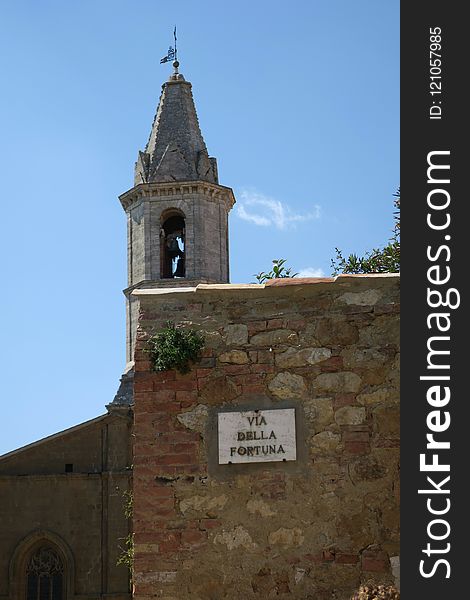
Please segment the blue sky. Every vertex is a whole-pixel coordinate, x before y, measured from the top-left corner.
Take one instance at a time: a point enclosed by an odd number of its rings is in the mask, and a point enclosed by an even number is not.
[[[125,316],[122,290],[126,285],[126,220],[117,196],[132,186],[134,161],[147,140],[161,88],[172,67],[158,63],[172,41],[173,24],[178,25],[178,49],[182,72],[192,84],[201,128],[210,154],[218,159],[220,183],[232,187],[238,201],[230,216],[231,282],[252,282],[254,273],[270,269],[271,259],[284,257],[295,270],[307,274],[329,274],[335,246],[360,253],[386,242],[392,231],[393,194],[399,184],[399,0],[294,0],[289,3],[273,0],[223,2],[212,0],[168,2],[119,0],[26,0],[14,2],[0,0],[0,166],[3,212],[2,246],[4,287],[1,297],[3,434],[0,439],[0,454],[98,415],[113,398],[125,361]]]

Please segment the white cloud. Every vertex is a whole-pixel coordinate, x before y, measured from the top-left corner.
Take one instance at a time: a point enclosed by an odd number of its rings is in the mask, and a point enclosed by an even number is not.
[[[298,277],[305,278],[307,278],[324,277],[325,275],[322,269],[321,268],[307,267],[308,268],[301,269],[298,273]]]
[[[291,208],[286,204],[280,201],[257,192],[244,190],[240,193],[237,209],[238,216],[242,219],[253,223],[259,226],[273,226],[282,230],[294,225],[298,222],[315,219],[318,219],[320,215],[320,206],[314,205],[312,212],[307,214],[301,214],[293,212]]]
[[[238,205],[237,212],[238,212],[238,216],[244,220],[251,222],[259,226],[269,226],[271,223],[270,219],[266,217],[260,215],[249,213],[245,209],[244,205]]]

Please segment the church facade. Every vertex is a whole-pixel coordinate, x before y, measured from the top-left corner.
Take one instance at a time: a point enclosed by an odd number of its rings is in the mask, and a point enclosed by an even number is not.
[[[197,600],[291,598],[348,599],[361,582],[370,580],[398,584],[399,550],[399,409],[399,297],[397,276],[376,276],[274,280],[265,285],[229,284],[228,215],[236,200],[231,189],[219,184],[216,158],[210,157],[199,127],[190,84],[181,74],[175,60],[173,73],[164,85],[146,148],[138,154],[133,187],[119,197],[128,223],[128,261],[126,366],[116,397],[107,407],[107,414],[0,457],[0,512],[2,520],[0,543],[0,600],[140,599]],[[148,340],[170,320],[181,328],[199,331],[205,346],[189,373],[154,370],[147,349]],[[132,540],[133,562],[132,572],[119,562],[128,540]],[[133,490],[132,520],[127,517],[123,504]]]
[[[125,567],[117,565],[129,531],[129,524],[124,514],[125,493],[132,488],[131,416],[121,410],[107,414],[0,457],[0,508],[2,531],[0,538],[0,598],[11,600],[90,598],[112,597],[122,599],[129,597],[128,573]]]

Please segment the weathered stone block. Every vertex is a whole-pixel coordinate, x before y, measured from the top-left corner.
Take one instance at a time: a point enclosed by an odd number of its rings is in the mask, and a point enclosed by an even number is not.
[[[177,415],[177,420],[187,428],[193,431],[197,431],[203,435],[207,422],[208,410],[207,406],[199,404],[191,410],[187,412]]]
[[[320,450],[326,453],[333,452],[337,452],[341,439],[341,435],[330,431],[324,431],[313,436],[311,442],[312,448]]]
[[[390,356],[374,348],[364,348],[352,347],[344,350],[341,353],[345,367],[353,369],[357,367],[367,368],[368,370],[380,368],[390,360]]]
[[[357,397],[357,402],[362,405],[371,405],[380,404],[388,400],[392,391],[387,388],[381,388],[383,389],[376,390],[372,392],[360,394]]]
[[[390,561],[392,573],[392,575],[394,579],[395,586],[399,591],[400,589],[400,557],[398,556],[392,556],[391,558],[390,556]]]
[[[319,319],[314,330],[314,335],[320,343],[327,346],[338,345],[343,346],[355,343],[358,339],[358,331],[356,326],[350,323],[345,318],[336,317],[338,318],[327,318]]]
[[[242,526],[238,524],[235,528],[216,534],[213,540],[213,543],[223,545],[230,551],[241,547],[247,550],[254,550],[257,548],[257,544],[253,542],[252,538],[246,529]]]
[[[375,425],[376,432],[380,432],[380,435],[384,437],[399,437],[400,427],[400,419],[397,407],[384,406],[380,406],[375,408],[372,414]]]
[[[386,467],[380,463],[375,456],[368,455],[360,459],[353,465],[352,470],[355,477],[355,481],[359,482],[362,481],[372,481],[380,479],[386,475],[387,471]]]
[[[384,346],[393,346],[398,348],[400,338],[399,317],[395,315],[386,316],[384,315],[375,318],[373,322],[367,327],[362,328],[360,332],[359,341],[360,344],[365,347]]]
[[[233,400],[240,395],[240,391],[237,385],[225,376],[219,376],[210,378],[205,382],[201,383],[200,399],[207,404],[222,404]]]
[[[246,352],[238,350],[233,350],[224,353],[219,356],[219,361],[223,363],[240,364],[246,364],[250,362],[248,355]]]
[[[213,497],[203,496],[194,496],[180,500],[179,507],[180,511],[185,514],[189,511],[217,513],[219,511],[224,508],[228,500],[227,495],[222,495]]]
[[[251,337],[250,344],[254,346],[265,346],[274,347],[283,344],[296,344],[298,337],[296,332],[288,329],[279,329],[275,330],[265,331]]]
[[[361,386],[361,380],[360,376],[353,372],[340,372],[338,373],[321,373],[314,381],[314,388],[319,391],[334,392],[358,392]]]
[[[258,515],[262,517],[271,517],[277,514],[277,512],[271,509],[269,505],[265,501],[261,499],[250,499],[247,503],[246,507],[249,513]]]
[[[313,429],[317,432],[327,427],[332,423],[334,419],[333,402],[332,398],[327,397],[323,398],[316,398],[304,401],[304,410],[307,421]]]
[[[287,547],[295,546],[299,546],[303,543],[305,538],[301,529],[297,527],[289,529],[281,527],[277,530],[270,533],[268,537],[269,543],[273,545],[281,545]]]
[[[331,350],[327,348],[306,348],[299,350],[295,348],[290,348],[283,352],[275,355],[275,364],[281,368],[297,367],[311,365],[318,363],[330,358],[331,354]]]
[[[349,305],[366,306],[372,305],[371,306],[375,305],[382,295],[380,291],[375,289],[372,289],[359,292],[349,292],[345,293],[338,297],[338,301],[343,302]]]
[[[217,348],[221,346],[223,342],[223,339],[221,335],[218,331],[207,331],[204,338],[205,340],[205,347],[209,349]]]
[[[304,379],[301,375],[292,374],[288,372],[282,372],[275,376],[268,386],[269,391],[275,396],[282,399],[297,398],[303,397],[307,391],[307,387]]]
[[[357,425],[361,424],[365,421],[366,415],[364,407],[344,406],[336,411],[334,416],[335,420],[338,425]]]
[[[248,326],[244,324],[231,324],[224,327],[224,335],[225,343],[229,346],[234,346],[232,345],[241,346],[247,344],[248,340]]]

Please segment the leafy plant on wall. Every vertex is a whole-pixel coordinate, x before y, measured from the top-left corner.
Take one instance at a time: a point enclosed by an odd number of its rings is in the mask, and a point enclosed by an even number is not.
[[[163,329],[151,337],[148,341],[148,345],[147,352],[149,353],[154,371],[163,371],[175,369],[184,374],[190,372],[190,363],[197,360],[204,345],[204,338],[201,333],[191,329],[185,329],[177,326],[173,323],[168,321]]]

